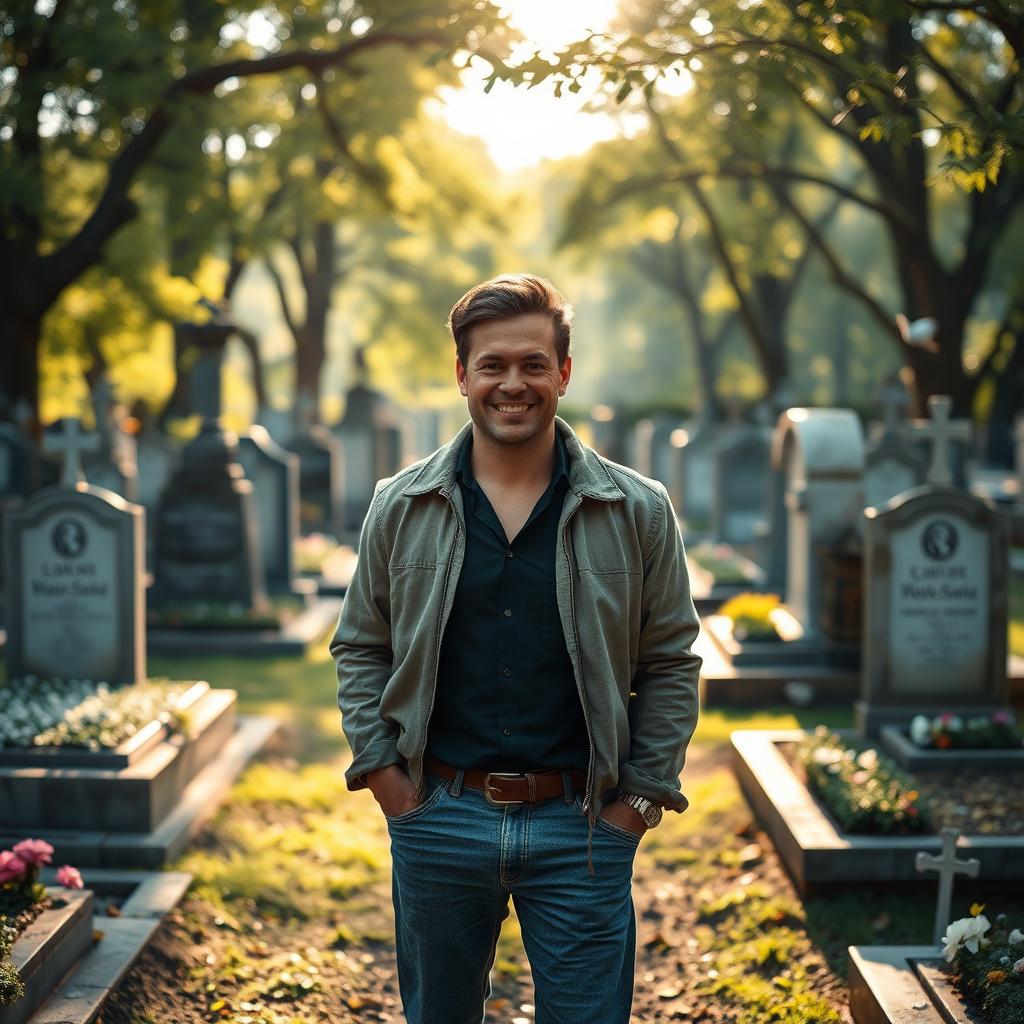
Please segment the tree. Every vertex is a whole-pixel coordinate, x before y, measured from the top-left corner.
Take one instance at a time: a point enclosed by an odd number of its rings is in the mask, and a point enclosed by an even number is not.
[[[1021,212],[1024,190],[1020,153],[1024,144],[1024,82],[1019,71],[1024,48],[1024,8],[1004,0],[856,0],[807,0],[796,5],[777,0],[741,5],[729,0],[708,0],[700,10],[661,2],[643,5],[629,35],[596,38],[567,48],[554,66],[538,59],[514,68],[495,61],[495,76],[535,82],[556,74],[574,88],[588,68],[598,66],[623,102],[631,93],[655,96],[659,77],[680,75],[692,79],[692,92],[680,102],[708,112],[705,138],[729,124],[734,151],[727,157],[690,157],[664,175],[681,186],[705,178],[757,181],[771,186],[831,272],[835,284],[857,299],[886,331],[915,375],[917,412],[921,415],[927,394],[951,393],[957,414],[968,415],[988,360],[971,373],[964,359],[968,320],[985,288],[997,247]],[[810,192],[830,193],[874,215],[887,238],[901,295],[899,308],[887,308],[851,274],[840,254],[807,215]],[[801,160],[778,161],[772,116],[784,107],[796,111],[822,135],[838,139],[859,170],[852,179],[823,173]],[[914,320],[932,316],[939,324],[934,344],[921,347],[904,337],[893,318],[897,311]],[[950,224],[938,222],[939,183],[950,181],[965,190],[955,217],[960,230],[950,240]]]
[[[164,153],[173,129],[193,118],[201,120],[212,92],[238,80],[299,70],[315,78],[343,69],[357,76],[367,55],[395,46],[441,57],[458,47],[503,46],[494,7],[465,0],[439,0],[427,9],[415,2],[325,3],[319,11],[306,5],[245,2],[226,7],[175,0],[157,4],[105,4],[76,0],[17,0],[0,15],[0,260],[0,399],[9,405],[22,398],[37,406],[39,350],[44,317],[63,292],[102,259],[105,245],[141,213],[137,193],[145,172]],[[50,199],[60,175],[78,160],[98,169],[71,208],[54,208]],[[313,33],[295,32],[303,18],[319,18]],[[262,41],[251,42],[254,26],[264,29]],[[303,46],[288,43],[295,33],[303,37]]]

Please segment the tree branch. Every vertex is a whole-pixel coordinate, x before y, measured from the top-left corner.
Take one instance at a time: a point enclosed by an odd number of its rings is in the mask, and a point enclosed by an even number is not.
[[[448,41],[442,32],[423,32],[406,34],[381,31],[355,39],[334,50],[324,51],[302,50],[260,58],[236,60],[208,66],[185,74],[167,87],[141,131],[133,137],[111,164],[105,188],[95,208],[78,233],[57,250],[38,260],[40,290],[47,300],[41,312],[73,281],[94,262],[104,243],[124,224],[128,190],[139,172],[175,121],[175,101],[182,97],[206,95],[228,78],[264,75],[301,67],[313,74],[345,64],[362,53],[384,46],[396,45],[414,48],[431,43],[441,45]]]
[[[277,292],[284,320],[288,329],[297,344],[299,339],[299,331],[296,319],[293,314],[287,296],[286,291],[282,277],[278,271],[269,252],[264,258],[265,265]]]

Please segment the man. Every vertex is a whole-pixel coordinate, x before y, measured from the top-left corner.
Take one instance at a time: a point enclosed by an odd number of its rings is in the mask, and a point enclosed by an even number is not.
[[[350,789],[370,788],[387,821],[392,846],[399,982],[408,1024],[481,1024],[499,927],[513,899],[533,972],[537,1024],[627,1024],[632,1000],[635,942],[631,881],[634,852],[644,830],[659,823],[663,808],[687,808],[677,780],[696,721],[699,658],[690,651],[698,630],[678,529],[664,487],[596,455],[554,414],[571,378],[571,308],[548,281],[531,275],[506,275],[477,285],[454,306],[448,323],[457,347],[456,378],[472,419],[446,447],[378,485],[361,534],[358,564],[330,650],[337,661],[340,710],[354,758],[346,776]]]

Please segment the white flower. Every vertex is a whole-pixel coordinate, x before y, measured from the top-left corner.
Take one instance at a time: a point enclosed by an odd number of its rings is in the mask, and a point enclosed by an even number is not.
[[[931,745],[932,733],[932,727],[931,722],[925,715],[917,715],[911,722],[909,731],[911,739],[916,745],[924,747]]]
[[[815,763],[821,765],[831,765],[836,763],[842,759],[842,752],[834,748],[826,747],[818,747],[813,751],[812,758]]]
[[[960,948],[965,946],[970,953],[977,953],[983,935],[989,929],[990,924],[986,916],[982,914],[975,917],[964,918],[951,923],[947,928],[942,940],[944,954],[947,962],[952,962]]]
[[[872,771],[877,768],[878,762],[878,753],[873,749],[867,749],[860,754],[856,760],[857,765],[865,770]]]
[[[1010,932],[1008,939],[1010,944],[1015,944],[1024,941],[1024,932],[1016,928]]]
[[[1020,974],[1024,974],[1024,957],[1015,962],[1013,966],[1013,972]]]

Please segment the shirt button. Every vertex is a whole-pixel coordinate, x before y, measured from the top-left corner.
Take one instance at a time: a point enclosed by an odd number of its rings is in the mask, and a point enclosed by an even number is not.
[[[510,548],[507,552],[507,557],[511,559],[512,558],[514,557],[514,553]]]
[[[503,731],[503,735],[508,736],[510,736],[512,732],[513,731],[509,728],[507,727],[502,730]]]
[[[506,608],[505,610],[504,608],[504,616],[509,619],[512,615],[512,611],[510,608]]]
[[[503,667],[502,673],[504,677],[510,677],[512,673],[511,667]]]

